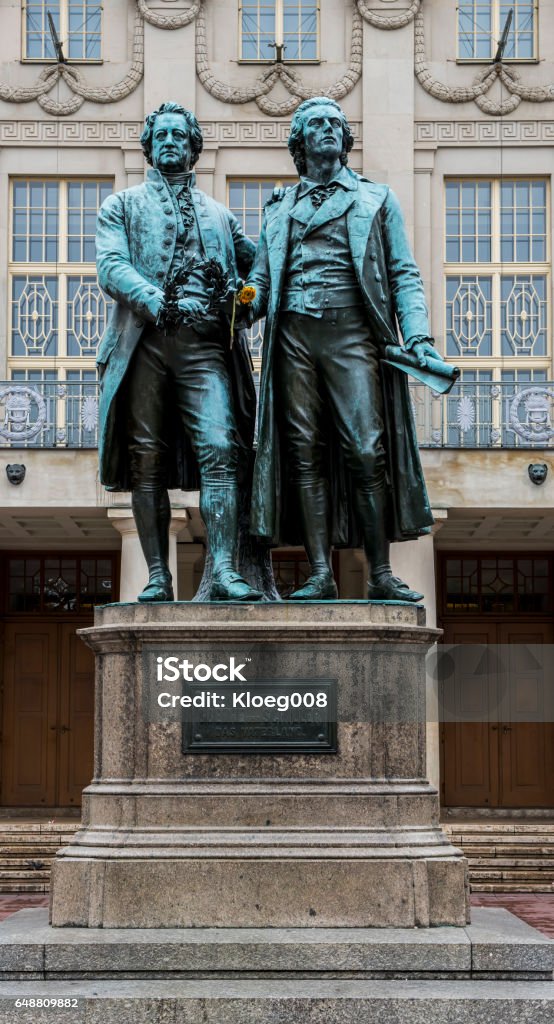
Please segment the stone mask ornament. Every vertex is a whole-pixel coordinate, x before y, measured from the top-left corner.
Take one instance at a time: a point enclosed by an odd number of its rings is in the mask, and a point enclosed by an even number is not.
[[[24,480],[26,473],[26,467],[22,464],[8,464],[6,467],[6,474],[9,481],[12,485],[20,485]]]

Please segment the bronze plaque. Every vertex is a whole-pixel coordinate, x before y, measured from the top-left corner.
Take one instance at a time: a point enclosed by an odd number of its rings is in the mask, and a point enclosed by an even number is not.
[[[336,680],[284,681],[271,680],[267,682],[250,682],[246,685],[226,684],[224,688],[224,706],[220,705],[222,686],[216,692],[213,686],[196,684],[184,686],[182,691],[192,699],[183,726],[183,753],[276,754],[337,753],[336,694]]]

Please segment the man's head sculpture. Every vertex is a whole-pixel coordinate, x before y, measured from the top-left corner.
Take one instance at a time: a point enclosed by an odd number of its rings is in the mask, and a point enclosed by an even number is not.
[[[152,166],[152,142],[155,123],[158,116],[162,114],[172,114],[182,115],[186,122],[189,132],[191,151],[190,167],[194,167],[203,149],[203,136],[198,122],[194,114],[176,102],[169,101],[162,104],[159,108],[145,117],[145,125],[140,140],[144,155],[147,162]]]
[[[311,112],[316,107],[326,106],[334,109],[339,115],[342,121],[343,131],[343,146],[340,158],[341,165],[345,166],[348,161],[348,154],[352,149],[354,140],[353,135],[344,113],[339,105],[334,100],[320,95],[305,101],[297,108],[292,119],[288,143],[288,147],[299,175],[306,174],[306,161],[304,141],[304,129]]]

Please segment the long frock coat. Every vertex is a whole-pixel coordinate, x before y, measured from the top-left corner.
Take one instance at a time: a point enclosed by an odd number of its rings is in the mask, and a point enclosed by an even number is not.
[[[398,327],[408,349],[419,339],[430,337],[429,322],[421,277],[411,251],[399,202],[387,185],[376,184],[348,169],[350,189],[339,189],[317,209],[305,228],[305,235],[323,224],[345,215],[354,270],[363,298],[370,333],[384,355],[384,346],[399,343]],[[301,543],[299,520],[288,479],[286,440],[279,436],[273,370],[273,360],[289,242],[290,213],[298,198],[298,184],[286,190],[283,197],[266,205],[262,231],[249,281],[257,290],[256,303],[262,314],[267,308],[260,392],[258,445],[254,473],[250,531],[272,543]],[[406,377],[401,371],[380,364],[384,401],[389,511],[386,519],[390,541],[409,540],[429,531],[433,521],[418,450],[414,419]],[[337,442],[330,442],[328,474],[331,492],[333,543],[338,546],[359,546],[361,537],[354,515],[352,485]]]
[[[101,381],[99,411],[99,458],[101,482],[110,490],[128,490],[130,485],[128,452],[126,441],[125,377],[138,342],[146,326],[155,322],[166,279],[174,256],[178,227],[174,205],[166,182],[158,170],[150,169],[146,182],[109,196],[103,203],[98,215],[96,245],[99,285],[116,301],[98,352],[97,361]],[[191,195],[206,257],[216,257],[233,279],[245,278],[252,264],[255,249],[230,211],[193,185]],[[256,399],[249,352],[243,332],[237,332],[235,343],[231,348],[229,336],[228,356],[239,442],[247,449],[252,447]],[[197,488],[199,482],[196,462],[181,423],[169,408],[167,433],[173,461],[167,487]]]

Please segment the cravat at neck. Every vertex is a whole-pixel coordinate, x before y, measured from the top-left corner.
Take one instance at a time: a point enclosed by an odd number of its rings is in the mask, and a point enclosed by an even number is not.
[[[193,172],[189,171],[182,171],[178,172],[167,172],[162,175],[171,186],[179,186],[177,187],[185,186],[190,188],[192,181]]]
[[[308,196],[311,201],[314,208],[318,209],[326,199],[333,195],[341,187],[339,183],[334,180],[326,185],[319,185],[309,191]]]

